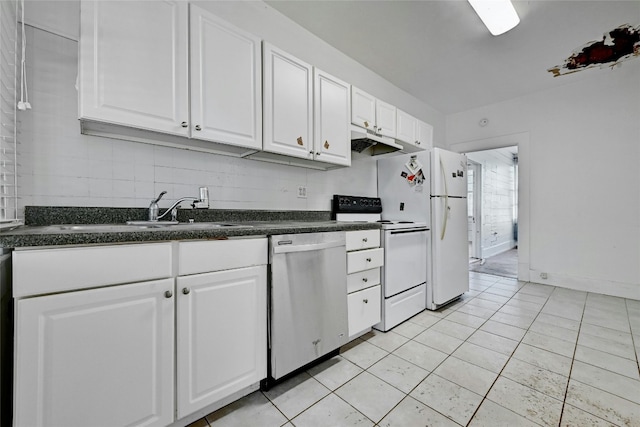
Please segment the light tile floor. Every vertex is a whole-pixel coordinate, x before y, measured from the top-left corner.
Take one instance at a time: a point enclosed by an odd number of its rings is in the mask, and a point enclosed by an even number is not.
[[[256,392],[194,423],[191,427],[246,426],[399,426],[403,427],[422,426],[640,426],[640,378],[638,360],[640,352],[640,301],[575,291],[472,272],[470,276],[470,291],[460,300],[437,312],[422,312],[387,333],[373,331],[343,347],[339,355],[265,392]]]

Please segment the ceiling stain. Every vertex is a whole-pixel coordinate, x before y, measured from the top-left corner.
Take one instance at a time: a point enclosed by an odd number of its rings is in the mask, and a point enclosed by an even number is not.
[[[640,26],[635,28],[628,24],[624,24],[604,34],[601,41],[592,41],[574,51],[565,61],[563,65],[555,66],[547,70],[555,77],[576,72],[595,67],[603,67],[608,66],[612,68],[622,62],[632,58],[640,56]]]

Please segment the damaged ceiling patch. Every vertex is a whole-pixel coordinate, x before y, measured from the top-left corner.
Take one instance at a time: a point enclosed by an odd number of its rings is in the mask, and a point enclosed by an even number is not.
[[[632,58],[640,56],[640,26],[635,28],[630,25],[626,24],[618,27],[604,34],[601,41],[593,41],[577,49],[565,60],[564,64],[553,67],[547,70],[552,73],[554,77],[579,71],[595,67],[602,67],[609,66],[612,68],[619,63]]]

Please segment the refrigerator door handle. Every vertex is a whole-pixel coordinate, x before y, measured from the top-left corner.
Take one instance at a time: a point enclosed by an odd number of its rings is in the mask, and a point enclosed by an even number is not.
[[[448,216],[448,213],[450,209],[448,202],[449,194],[448,196],[447,177],[442,159],[440,155],[439,161],[440,165],[440,169],[442,173],[443,177],[444,191],[444,216],[442,228],[440,238],[440,240],[444,240],[446,232]]]

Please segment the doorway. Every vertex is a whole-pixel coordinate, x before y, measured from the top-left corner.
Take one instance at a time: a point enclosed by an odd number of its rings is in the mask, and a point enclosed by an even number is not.
[[[481,260],[481,241],[480,237],[481,205],[479,197],[481,194],[481,164],[469,159],[467,162],[468,169],[467,170],[468,190],[467,194],[468,212],[468,230],[469,252],[469,262],[473,263]]]
[[[518,146],[467,153],[468,159],[468,190],[469,270],[507,277],[517,278],[518,266],[517,248],[518,226]]]

